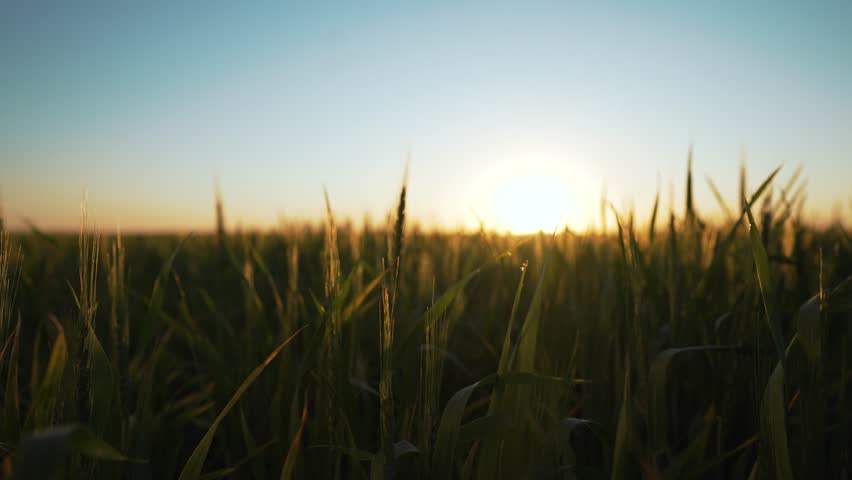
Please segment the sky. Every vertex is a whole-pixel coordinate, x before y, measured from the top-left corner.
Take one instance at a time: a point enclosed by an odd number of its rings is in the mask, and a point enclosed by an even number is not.
[[[603,188],[616,207],[647,216],[658,188],[666,207],[671,196],[681,209],[688,148],[693,145],[696,202],[708,216],[720,211],[704,179],[710,176],[731,204],[736,201],[739,163],[745,157],[751,189],[780,164],[782,182],[801,164],[808,184],[808,211],[820,218],[839,208],[852,214],[852,2],[779,2],[316,2],[3,2],[0,6],[0,199],[7,225],[21,229],[29,222],[45,230],[78,229],[83,199],[98,228],[130,230],[209,230],[214,226],[214,190],[218,178],[229,224],[269,229],[283,220],[317,218],[323,212],[323,188],[327,189],[336,215],[382,221],[395,202],[409,162],[408,215],[425,224],[451,228],[477,225],[514,230],[544,228],[561,221],[578,230],[596,219]]]

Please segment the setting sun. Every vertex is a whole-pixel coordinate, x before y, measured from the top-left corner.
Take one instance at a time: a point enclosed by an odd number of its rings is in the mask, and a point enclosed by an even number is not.
[[[579,155],[570,152],[541,149],[529,149],[527,154],[509,153],[494,161],[487,171],[483,172],[471,187],[468,198],[478,221],[484,222],[486,228],[521,235],[539,232],[552,232],[566,227],[575,231],[584,231],[596,220],[596,207],[600,193],[600,182],[592,175]]]
[[[494,202],[494,214],[498,228],[516,234],[527,234],[542,231],[549,232],[566,224],[577,225],[572,220],[576,215],[576,205],[568,185],[558,179],[542,175],[528,175],[511,180],[496,194]]]

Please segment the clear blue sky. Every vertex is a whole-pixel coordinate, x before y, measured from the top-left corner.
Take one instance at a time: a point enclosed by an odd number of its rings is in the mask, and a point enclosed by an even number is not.
[[[708,173],[732,202],[735,198],[739,153],[744,147],[752,186],[780,163],[788,176],[800,163],[809,182],[809,208],[827,214],[839,202],[848,213],[852,170],[852,2],[777,2],[427,2],[268,2],[137,2],[104,2],[83,8],[83,2],[4,2],[0,8],[0,195],[7,219],[14,226],[26,217],[47,230],[77,226],[80,202],[87,190],[91,214],[101,227],[203,229],[212,226],[214,176],[220,179],[230,223],[268,227],[284,217],[313,217],[322,211],[322,185],[327,187],[336,211],[359,218],[368,211],[378,222],[393,205],[410,150],[410,212],[427,223],[472,225],[474,210],[489,222],[499,222],[501,196],[520,197],[517,206],[534,209],[538,178],[557,179],[569,190],[576,223],[594,215],[603,181],[618,206],[634,205],[641,216],[648,211],[659,182],[666,200],[670,181],[680,208],[688,145],[694,144],[698,203],[708,214],[718,210],[702,177]],[[529,188],[513,187],[513,179],[529,177]]]

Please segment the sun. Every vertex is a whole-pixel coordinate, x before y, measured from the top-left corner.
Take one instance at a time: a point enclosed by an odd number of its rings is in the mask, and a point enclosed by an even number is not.
[[[554,148],[517,148],[512,151],[496,152],[486,167],[479,170],[471,178],[464,200],[470,207],[470,226],[518,235],[524,235],[541,232],[551,233],[567,228],[577,233],[586,232],[598,223],[600,207],[601,184],[593,161],[580,153]]]
[[[560,177],[542,174],[528,174],[506,179],[504,185],[495,192],[493,203],[493,217],[498,229],[519,235],[534,233],[541,231],[549,233],[567,226],[575,228],[583,222],[579,218],[578,200],[570,185]]]

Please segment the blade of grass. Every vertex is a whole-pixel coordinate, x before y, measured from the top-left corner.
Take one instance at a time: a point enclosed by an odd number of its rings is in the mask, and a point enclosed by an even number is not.
[[[726,217],[729,221],[733,221],[734,217],[732,210],[729,207],[713,181],[709,176],[705,175],[705,179],[713,194],[716,200]]]
[[[784,367],[780,361],[771,374],[761,402],[760,415],[761,460],[766,462],[760,462],[761,468],[770,468],[769,477],[781,480],[790,480],[794,479],[788,444],[788,436],[786,426],[786,417],[787,413],[784,389]]]
[[[630,477],[627,471],[632,445],[632,441],[633,431],[632,426],[633,422],[632,413],[632,398],[630,380],[630,363],[629,359],[625,362],[624,377],[624,386],[622,394],[622,400],[617,422],[612,465],[611,480],[618,480]]]
[[[281,471],[280,480],[289,480],[293,478],[295,467],[301,448],[302,437],[307,420],[308,412],[308,405],[307,398],[303,401],[303,405],[301,417],[298,429],[290,445]]]
[[[649,225],[649,242],[653,244],[655,237],[655,230],[656,226],[659,203],[659,188],[656,193],[653,207]]]
[[[225,417],[262,373],[265,369],[292,340],[296,338],[307,325],[299,329],[276,348],[264,361],[249,374],[222,410],[196,447],[184,466],[178,480],[196,480],[200,478],[203,466],[219,425]]]
[[[749,229],[751,245],[758,278],[761,296],[769,329],[775,346],[779,362],[783,362],[784,358],[784,348],[783,335],[781,329],[781,325],[773,317],[770,307],[768,296],[771,300],[772,290],[768,257],[762,241],[761,233],[751,213],[750,209],[746,209],[750,225]]]
[[[37,392],[36,392],[30,408],[24,430],[30,430],[46,427],[52,423],[57,402],[60,398],[60,394],[65,371],[68,360],[68,348],[64,330],[58,321],[54,321],[57,331],[57,336],[54,342],[46,369]]]

